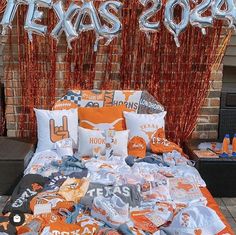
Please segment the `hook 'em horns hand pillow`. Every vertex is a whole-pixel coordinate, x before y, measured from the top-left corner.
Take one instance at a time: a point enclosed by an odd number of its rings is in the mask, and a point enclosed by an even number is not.
[[[77,143],[77,139],[78,133],[77,135],[78,121],[78,114],[77,109],[63,110],[56,110],[52,111],[48,110],[34,109],[35,113],[36,113],[37,123],[38,139],[37,152],[55,148],[55,143],[63,139],[70,138],[73,140],[73,147],[76,147]]]

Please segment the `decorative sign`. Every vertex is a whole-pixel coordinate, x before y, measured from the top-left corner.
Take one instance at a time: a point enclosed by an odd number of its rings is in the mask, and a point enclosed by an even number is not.
[[[118,17],[111,12],[112,9],[117,15],[122,7],[122,3],[118,1],[109,1],[101,2],[98,10],[95,8],[93,0],[81,0],[82,4],[81,6],[72,2],[66,11],[61,0],[57,0],[54,4],[52,0],[8,0],[7,5],[1,22],[2,28],[2,35],[6,34],[6,29],[11,27],[16,12],[19,5],[27,5],[28,7],[24,28],[28,33],[30,42],[32,42],[32,34],[45,35],[47,31],[47,26],[39,24],[43,17],[43,12],[39,10],[39,7],[53,8],[58,20],[57,24],[50,34],[55,40],[59,41],[60,36],[64,31],[68,44],[68,46],[71,50],[71,42],[77,39],[82,32],[92,30],[95,32],[96,38],[94,49],[96,52],[100,40],[105,38],[107,40],[105,45],[108,45],[121,32],[122,26],[121,22]],[[203,0],[199,3],[194,0],[191,1],[196,5],[195,8],[191,9],[189,0],[167,0],[165,5],[164,20],[164,24],[171,34],[173,34],[177,47],[181,46],[177,37],[185,30],[189,23],[194,27],[199,27],[202,33],[206,34],[205,28],[213,26],[213,19],[219,19],[226,20],[230,28],[236,28],[236,5],[234,0]],[[140,30],[146,34],[150,40],[149,33],[157,32],[161,22],[150,22],[149,19],[157,13],[162,7],[162,0],[138,0],[145,8],[150,2],[152,3],[151,7],[146,10],[140,15],[139,24]],[[181,18],[179,23],[175,22],[174,11],[176,6],[180,6],[182,10]],[[209,10],[210,15],[204,17],[203,14]],[[101,23],[101,18],[110,25],[110,26]],[[88,16],[90,19],[90,23],[86,23],[85,20]],[[225,5],[222,9],[222,7],[225,2]]]

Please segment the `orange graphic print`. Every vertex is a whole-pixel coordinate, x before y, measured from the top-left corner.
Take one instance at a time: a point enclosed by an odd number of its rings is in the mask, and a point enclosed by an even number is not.
[[[195,235],[202,235],[202,230],[200,229],[195,229],[194,232]]]
[[[105,163],[99,166],[101,167],[98,168],[111,168],[112,170],[112,167],[108,164]]]
[[[131,96],[135,93],[132,91],[124,91],[122,92],[125,97],[125,101],[128,101],[130,97]]]
[[[78,105],[71,101],[67,100],[60,100],[58,101],[54,104],[54,105],[52,109],[55,110],[68,110],[74,108],[78,108]]]
[[[132,211],[130,215],[131,217],[132,222],[133,222],[135,227],[142,230],[149,232],[152,234],[156,232],[158,229],[145,215],[150,213],[152,211],[148,209],[140,211]]]
[[[156,137],[161,138],[165,138],[165,133],[164,128],[160,128],[156,131],[155,135]]]
[[[97,146],[98,147],[94,147],[93,150],[94,153],[97,154],[101,152],[101,147]]]
[[[90,90],[84,90],[82,93],[81,98],[82,96],[82,100],[88,100],[99,101],[103,101],[104,99],[104,91],[102,91],[98,93],[96,93]]]
[[[96,233],[99,229],[101,224],[97,221],[93,219],[92,218],[85,215],[79,214],[81,215],[78,215],[77,219],[77,223],[80,227],[81,228],[80,230],[80,234],[83,235],[87,235],[98,234]]]
[[[182,189],[188,192],[189,191],[192,189],[192,185],[191,184],[187,184],[180,182],[178,182],[177,188],[180,189]]]
[[[54,119],[50,119],[49,126],[50,124],[50,138],[53,143],[54,143],[63,139],[68,138],[69,138],[68,124],[68,120],[66,116],[63,116],[62,121],[63,119],[62,126],[55,126],[55,121]]]
[[[43,187],[37,183],[34,183],[31,185],[33,190],[36,191],[43,189]]]
[[[181,225],[185,227],[187,227],[189,223],[190,215],[188,213],[184,212],[182,214],[182,221]]]
[[[165,133],[163,128],[158,128],[158,126],[153,124],[146,124],[141,126],[140,125],[140,129],[148,136],[149,141],[151,141],[151,137],[152,138],[154,134],[158,136],[160,138],[165,138]]]
[[[143,130],[141,131],[145,132],[146,136],[147,135],[149,140],[151,140],[152,137],[155,132],[155,130],[153,131],[147,131]]]
[[[86,120],[82,120],[81,123],[85,123],[89,125],[95,130],[107,131],[110,130],[115,129],[115,125],[120,122],[123,121],[123,118],[120,118],[116,120],[111,123],[94,123],[90,121]]]
[[[104,100],[104,106],[112,106],[113,103],[112,103],[114,95],[114,91],[105,90],[107,91],[105,91]]]
[[[1,224],[0,222],[0,226],[1,226],[5,229],[3,230],[7,230],[7,228],[9,224],[9,222],[2,222]]]

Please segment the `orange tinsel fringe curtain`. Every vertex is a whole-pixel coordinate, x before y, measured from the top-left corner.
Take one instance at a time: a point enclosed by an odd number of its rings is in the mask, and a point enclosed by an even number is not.
[[[33,108],[41,108],[50,109],[55,100],[59,98],[69,89],[92,89],[95,75],[96,54],[93,50],[94,36],[92,32],[89,32],[80,36],[79,40],[73,43],[73,50],[67,49],[66,39],[62,38],[58,44],[48,35],[44,38],[38,36],[34,36],[33,43],[29,42],[28,36],[24,29],[24,24],[27,7],[19,7],[17,13],[16,22],[10,32],[5,51],[9,54],[8,63],[6,67],[6,83],[11,87],[14,92],[13,104],[17,112],[16,121],[17,136],[26,137],[36,137],[36,125],[35,116]],[[42,23],[48,26],[48,32],[51,32],[57,22],[55,14],[52,10],[45,10],[45,17]]]
[[[1,96],[0,98],[0,136],[4,135],[5,133],[5,120],[4,109],[3,104],[4,106],[4,101],[2,100],[1,99],[3,96],[1,92],[1,89],[0,91]],[[6,5],[6,0],[2,0],[0,3],[0,14],[2,14],[5,9]],[[0,82],[0,90],[1,88],[1,80]]]
[[[142,10],[138,1],[134,0],[124,1],[123,14],[123,29],[121,39],[122,56],[120,73],[121,77],[120,89],[137,89],[148,90],[159,102],[163,104],[168,113],[166,119],[166,130],[168,138],[179,143],[188,138],[194,129],[200,108],[207,94],[210,83],[210,79],[212,68],[216,60],[219,56],[218,49],[220,45],[220,39],[222,35],[222,22],[216,22],[213,28],[206,29],[207,33],[204,37],[199,28],[188,27],[186,31],[181,34],[179,38],[181,44],[180,48],[177,48],[172,35],[168,32],[163,23],[164,7],[155,17],[155,21],[160,21],[160,29],[158,33],[150,34],[151,38],[149,42],[144,33],[139,30],[138,24],[138,20]],[[112,78],[105,80],[104,84],[111,84]],[[224,49],[220,51],[221,55],[224,53]]]
[[[93,49],[95,38],[94,32],[86,32],[81,34],[78,40],[72,43],[73,50],[68,50],[64,39],[57,44],[48,34],[45,38],[35,36],[31,45],[23,28],[26,8],[22,7],[18,10],[17,23],[10,34],[7,50],[10,56],[8,65],[6,69],[6,79],[13,88],[19,87],[15,84],[20,81],[21,89],[15,89],[16,96],[21,97],[21,100],[14,99],[16,109],[19,114],[17,121],[20,136],[35,136],[36,128],[33,107],[44,108],[50,108],[56,98],[60,97],[68,89],[92,89],[96,80],[102,81],[100,89],[139,89],[148,90],[159,102],[163,104],[168,112],[166,123],[167,136],[172,140],[180,142],[190,136],[194,128],[201,105],[207,93],[210,83],[210,74],[215,61],[219,59],[218,50],[222,29],[221,22],[216,22],[213,28],[207,29],[207,33],[204,37],[198,28],[188,27],[186,31],[181,34],[180,39],[181,47],[177,48],[171,35],[163,25],[163,7],[152,20],[160,20],[160,29],[158,33],[152,34],[149,42],[146,38],[145,34],[139,30],[138,21],[140,15],[144,9],[137,0],[123,0],[123,8],[120,17],[123,27],[121,35],[108,46],[100,46],[99,51],[95,53]],[[55,14],[50,10],[45,11],[47,16],[42,23],[47,26],[50,33],[56,22]],[[114,64],[118,65],[119,70],[113,75]],[[18,46],[16,55],[14,46],[16,41]],[[19,80],[15,80],[15,74],[19,74]],[[100,3],[95,1],[96,6]],[[224,50],[219,51],[222,55]]]
[[[1,0],[0,5],[0,13],[4,13],[3,12],[5,9],[7,2],[6,0]]]

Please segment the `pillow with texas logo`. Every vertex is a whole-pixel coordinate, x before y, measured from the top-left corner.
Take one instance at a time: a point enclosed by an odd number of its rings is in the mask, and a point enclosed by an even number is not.
[[[105,154],[106,143],[105,138],[105,132],[103,131],[86,129],[82,127],[79,127],[78,149],[78,153],[81,157],[88,156],[101,155]],[[113,150],[113,154],[116,156],[120,156],[125,157],[129,154],[127,152],[128,140],[129,130],[126,130],[122,131],[115,131],[114,137]]]
[[[129,137],[130,139],[135,136],[137,136],[142,137],[145,141],[147,145],[147,150],[150,150],[150,142],[152,137],[158,129],[162,128],[163,130],[165,127],[165,121],[166,111],[155,114],[138,114],[134,112],[128,112],[124,111],[124,115],[127,129],[129,129],[130,133]]]
[[[72,139],[74,149],[77,145],[77,140],[78,132],[77,134],[78,122],[78,114],[77,109],[63,110],[56,110],[52,111],[48,110],[34,109],[36,116],[37,120],[38,142],[37,148],[36,152],[53,149],[55,148],[55,143],[63,139],[70,138]]]
[[[125,123],[123,115],[123,111],[127,111],[127,109],[124,104],[120,106],[104,107],[80,107],[78,110],[80,126],[84,128],[89,129],[104,131],[109,130],[114,130],[118,131],[125,130]]]

